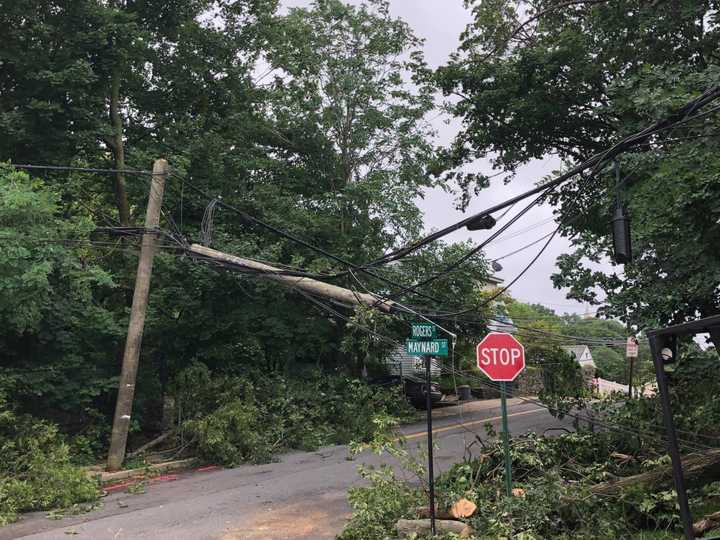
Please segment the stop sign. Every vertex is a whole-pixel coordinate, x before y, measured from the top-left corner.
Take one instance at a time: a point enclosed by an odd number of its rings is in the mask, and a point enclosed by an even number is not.
[[[524,347],[509,333],[490,332],[477,346],[477,367],[493,381],[513,381],[525,367],[525,356]]]

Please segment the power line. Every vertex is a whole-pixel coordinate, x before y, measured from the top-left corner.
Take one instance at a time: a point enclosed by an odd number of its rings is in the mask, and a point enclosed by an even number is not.
[[[576,175],[592,167],[593,171],[590,176],[591,179],[602,165],[619,154],[660,131],[682,122],[686,122],[698,116],[696,110],[720,96],[720,87],[714,87],[682,108],[678,113],[658,122],[635,134],[625,138],[607,150],[595,155],[554,180],[484,211],[464,219],[459,222],[372,262],[361,266],[352,263],[304,240],[295,235],[267,223],[220,200],[219,204],[243,217],[246,221],[257,224],[277,234],[340,263],[349,268],[357,270],[398,288],[403,292],[413,293],[424,298],[437,302],[432,296],[417,290],[414,286],[408,287],[397,283],[379,274],[372,272],[367,268],[396,260],[433,241],[476,220],[538,193],[545,192],[538,200],[557,186]],[[205,192],[187,181],[189,188],[207,198],[213,198]],[[433,280],[439,278],[442,273],[429,278]],[[453,264],[461,264],[462,258]],[[337,276],[348,274],[344,272]]]
[[[548,182],[489,208],[474,214],[408,245],[398,249],[368,264],[370,266],[377,266],[403,257],[425,245],[464,227],[474,221],[481,219],[520,201],[561,184],[573,177],[591,168],[597,170],[599,166],[613,159],[618,155],[627,150],[644,142],[653,135],[711,113],[720,109],[720,106],[712,108],[702,113],[695,112],[720,96],[720,86],[713,86],[698,97],[692,100],[673,114],[649,126],[642,130],[624,138],[607,149],[592,156],[563,174]]]
[[[553,231],[511,252],[505,254],[499,257],[492,259],[493,262],[497,262],[505,259],[523,251],[539,243],[550,236],[554,235],[556,231]]]
[[[145,175],[153,176],[153,171],[130,169],[95,168],[85,167],[65,166],[51,165],[21,164],[10,164],[13,168],[28,170],[65,171],[82,172],[104,174],[115,174],[120,173],[124,174]]]

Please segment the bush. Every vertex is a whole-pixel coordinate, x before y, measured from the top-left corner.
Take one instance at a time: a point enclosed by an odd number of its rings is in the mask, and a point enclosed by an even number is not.
[[[25,416],[19,416],[7,405],[4,396],[0,395],[0,454],[3,458],[0,462],[0,526],[15,521],[19,512],[69,507],[74,504],[95,501],[99,494],[97,484],[86,475],[84,471],[71,463],[69,448],[59,435],[57,427],[52,424]]]

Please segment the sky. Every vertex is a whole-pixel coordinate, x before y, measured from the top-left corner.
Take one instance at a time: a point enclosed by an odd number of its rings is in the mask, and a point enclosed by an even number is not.
[[[424,48],[425,58],[431,67],[436,67],[446,62],[459,43],[459,35],[471,19],[470,13],[463,5],[463,0],[390,0],[391,13],[407,22],[418,36],[425,40]],[[534,187],[536,182],[559,167],[559,161],[549,156],[520,168],[515,179],[508,186],[498,181],[473,198],[465,214],[455,210],[453,196],[436,189],[427,191],[424,198],[417,201],[425,216],[426,230],[438,229],[508,198]],[[550,277],[555,270],[555,261],[558,255],[571,251],[569,240],[557,236],[532,267],[509,291],[512,296],[522,301],[541,303],[560,313],[577,313],[594,312],[596,308],[566,298],[566,292],[553,287]],[[485,252],[488,259],[498,258],[541,237],[554,229],[553,210],[549,205],[534,208],[487,248]],[[500,262],[503,269],[495,274],[509,283],[522,270],[542,246],[543,242]],[[438,132],[437,144],[446,145],[452,140],[459,127],[457,120],[445,125],[441,115],[433,119],[432,124]],[[448,240],[480,242],[492,232],[488,231],[471,232],[464,229],[448,236]],[[312,0],[282,0],[283,9],[308,6]],[[493,172],[488,162],[479,162],[470,167],[489,174]],[[358,4],[361,0],[345,0],[352,4]]]

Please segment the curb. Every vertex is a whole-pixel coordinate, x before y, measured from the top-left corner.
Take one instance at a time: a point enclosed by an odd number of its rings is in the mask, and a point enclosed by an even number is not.
[[[198,463],[198,458],[189,458],[186,459],[154,464],[141,468],[109,472],[94,470],[90,470],[86,473],[92,478],[97,479],[103,484],[114,482],[118,482],[127,479],[141,477],[145,477],[150,473],[156,473],[160,474],[190,468]]]

